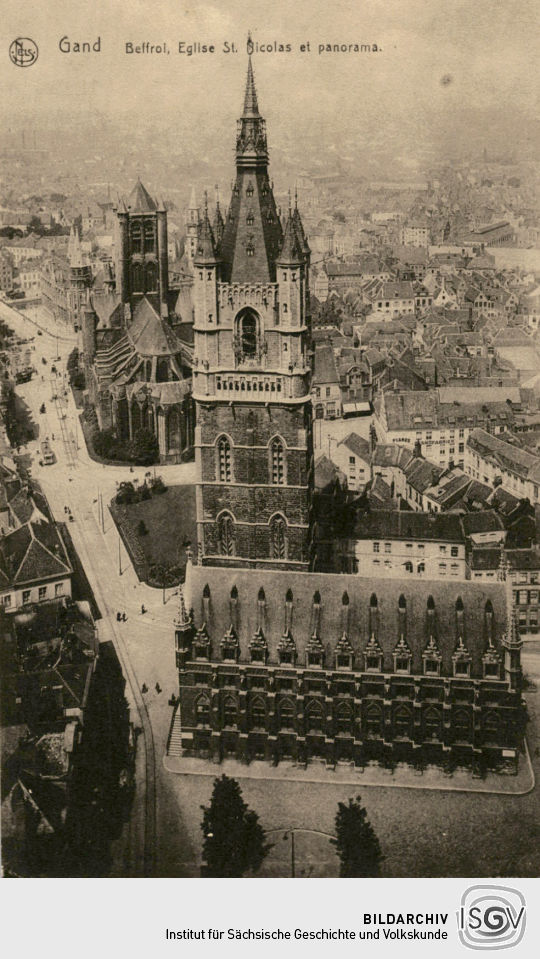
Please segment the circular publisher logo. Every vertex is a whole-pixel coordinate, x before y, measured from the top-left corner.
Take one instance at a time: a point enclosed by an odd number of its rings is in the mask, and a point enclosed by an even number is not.
[[[9,49],[9,55],[13,64],[23,68],[32,66],[36,61],[38,57],[38,48],[36,43],[29,38],[24,38],[20,37],[11,42]]]

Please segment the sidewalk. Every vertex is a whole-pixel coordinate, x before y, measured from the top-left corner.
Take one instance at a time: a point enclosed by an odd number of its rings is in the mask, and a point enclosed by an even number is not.
[[[473,779],[471,771],[458,770],[448,777],[436,767],[429,767],[420,775],[409,764],[399,764],[393,773],[378,766],[367,766],[363,769],[346,764],[339,764],[333,769],[328,769],[324,763],[312,763],[306,768],[297,766],[291,762],[282,761],[275,767],[263,761],[252,761],[249,766],[229,758],[216,765],[204,759],[164,756],[163,763],[166,771],[179,775],[192,775],[218,777],[223,774],[236,779],[275,780],[334,785],[353,785],[357,787],[375,787],[491,794],[513,796],[524,796],[535,788],[535,780],[526,740],[524,741],[525,755],[521,758],[517,776],[505,776],[488,773],[484,780]]]

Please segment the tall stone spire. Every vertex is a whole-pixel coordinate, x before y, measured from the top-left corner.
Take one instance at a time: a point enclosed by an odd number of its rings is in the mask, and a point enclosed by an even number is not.
[[[237,167],[260,169],[266,168],[268,161],[268,153],[265,121],[259,113],[251,54],[248,58],[248,66],[243,110],[242,115],[238,121],[236,151]]]
[[[251,118],[260,117],[257,100],[251,55],[248,56],[248,66],[246,88],[244,102],[243,118]]]
[[[251,56],[248,56],[247,76],[242,114],[237,123],[236,152],[236,178],[219,248],[221,263],[221,279],[226,282],[275,282],[275,262],[282,245],[282,230],[268,174],[268,152],[265,122],[259,111]]]

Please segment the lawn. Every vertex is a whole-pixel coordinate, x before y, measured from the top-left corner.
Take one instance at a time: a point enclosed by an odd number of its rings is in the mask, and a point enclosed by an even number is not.
[[[155,494],[149,499],[127,506],[113,506],[111,510],[113,517],[120,528],[141,579],[150,580],[152,585],[165,585],[156,583],[150,571],[152,566],[169,567],[180,567],[183,575],[186,559],[186,549],[189,543],[195,555],[197,551],[195,511],[195,486],[171,486],[163,494]],[[137,531],[141,520],[148,532],[142,535]]]

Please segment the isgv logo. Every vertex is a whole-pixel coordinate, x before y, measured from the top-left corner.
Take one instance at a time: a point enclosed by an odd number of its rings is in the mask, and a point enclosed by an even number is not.
[[[517,945],[523,937],[526,924],[526,906],[524,897],[519,891],[512,888],[492,885],[476,885],[469,888],[463,893],[457,917],[459,937],[463,945],[472,949],[505,949]]]

